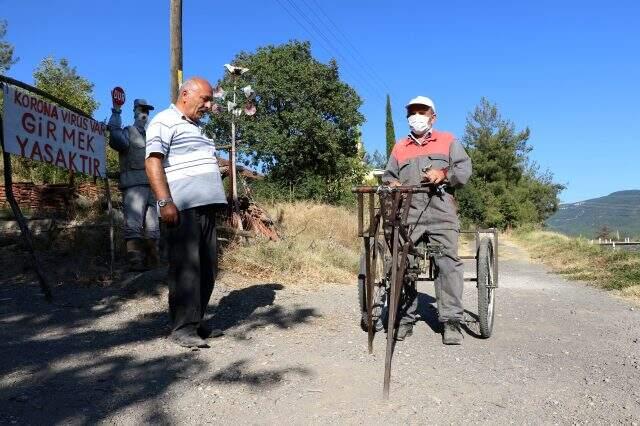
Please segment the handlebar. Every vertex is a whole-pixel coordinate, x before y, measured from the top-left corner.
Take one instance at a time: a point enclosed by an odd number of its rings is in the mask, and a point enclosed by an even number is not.
[[[394,193],[399,192],[403,194],[410,193],[416,194],[417,193],[430,193],[443,191],[446,187],[446,184],[435,185],[427,183],[422,185],[392,186],[385,185],[375,186],[358,186],[351,189],[353,193],[371,194],[372,193]]]

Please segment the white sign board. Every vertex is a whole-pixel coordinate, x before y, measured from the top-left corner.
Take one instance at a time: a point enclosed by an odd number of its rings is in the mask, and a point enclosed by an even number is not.
[[[106,177],[105,144],[105,129],[103,124],[92,119],[76,113],[21,89],[4,84],[4,109],[3,113],[5,150],[9,153],[44,162],[79,173],[100,177]]]

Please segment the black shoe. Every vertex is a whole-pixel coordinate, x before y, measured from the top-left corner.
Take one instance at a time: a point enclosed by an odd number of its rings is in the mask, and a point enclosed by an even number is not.
[[[214,329],[209,326],[206,322],[201,322],[198,327],[197,329],[197,333],[200,338],[205,339],[210,337],[213,338],[219,337],[225,334],[224,333],[223,331],[219,329]]]
[[[397,341],[401,341],[405,340],[405,338],[412,336],[413,332],[413,324],[409,323],[404,323],[406,324],[400,324],[396,333],[396,337],[395,337]]]
[[[209,348],[209,345],[191,329],[182,328],[177,330],[173,331],[169,337],[169,339],[180,346],[188,348]]]
[[[460,322],[455,320],[448,320],[442,325],[444,326],[443,333],[443,344],[448,345],[461,345],[463,341],[463,334],[462,334]]]

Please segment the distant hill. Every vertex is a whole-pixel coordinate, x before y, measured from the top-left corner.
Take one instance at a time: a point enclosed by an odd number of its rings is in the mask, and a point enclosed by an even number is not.
[[[593,238],[599,229],[605,225],[614,232],[619,231],[621,236],[640,237],[640,190],[627,190],[612,193],[606,196],[574,203],[561,204],[558,211],[546,221],[547,227],[562,233],[576,236],[581,235],[588,238]]]

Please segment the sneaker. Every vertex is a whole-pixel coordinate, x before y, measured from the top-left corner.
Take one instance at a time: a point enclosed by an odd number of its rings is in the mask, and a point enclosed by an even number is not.
[[[193,332],[189,329],[182,328],[174,331],[170,334],[169,339],[173,342],[180,346],[187,348],[209,348],[209,345],[201,338],[197,334]]]
[[[396,333],[396,340],[398,341],[402,341],[406,339],[404,338],[410,337],[413,333],[413,324],[409,323],[403,323],[405,324],[400,324]]]
[[[443,333],[443,344],[448,345],[461,345],[463,341],[463,335],[461,329],[460,322],[455,320],[448,320],[443,324],[444,328]]]

